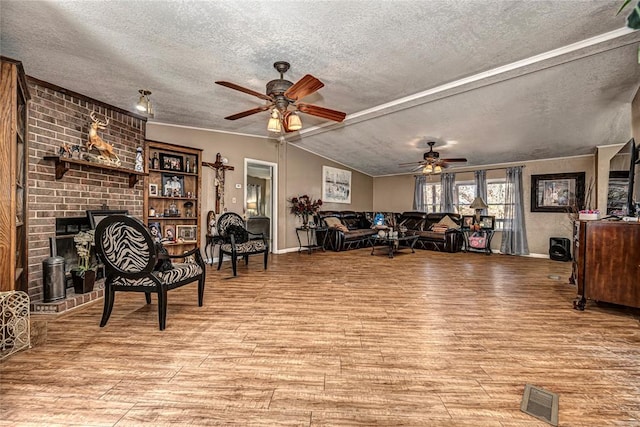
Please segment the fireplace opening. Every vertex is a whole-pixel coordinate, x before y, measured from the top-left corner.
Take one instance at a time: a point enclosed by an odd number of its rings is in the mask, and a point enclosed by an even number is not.
[[[79,258],[76,251],[74,240],[74,236],[81,231],[87,231],[91,229],[89,218],[85,217],[68,217],[56,218],[56,232],[55,237],[50,237],[50,252],[51,256],[59,256],[65,258],[65,266],[66,288],[73,288],[73,284],[70,271],[79,264]],[[90,262],[91,265],[99,265],[96,257],[94,248],[92,248]],[[98,267],[97,278],[103,278],[103,269]]]

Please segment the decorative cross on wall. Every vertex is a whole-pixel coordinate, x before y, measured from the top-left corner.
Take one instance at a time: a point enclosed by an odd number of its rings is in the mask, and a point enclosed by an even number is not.
[[[234,166],[228,166],[226,163],[226,158],[224,162],[220,153],[217,153],[215,163],[203,162],[203,166],[210,167],[215,170],[215,178],[214,182],[215,194],[215,211],[218,215],[223,211],[224,207],[224,191],[225,175],[225,171],[230,170],[234,170]]]

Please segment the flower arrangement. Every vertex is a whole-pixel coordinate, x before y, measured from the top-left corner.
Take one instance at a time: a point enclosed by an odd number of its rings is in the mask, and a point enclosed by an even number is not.
[[[90,264],[90,255],[91,247],[94,243],[94,236],[95,230],[90,230],[86,231],[82,231],[74,236],[74,241],[76,248],[77,253],[79,257],[80,261],[77,267],[74,269],[83,273],[88,270],[92,270],[93,268]]]
[[[293,197],[290,201],[291,205],[290,212],[296,216],[307,217],[316,213],[319,211],[322,205],[322,201],[320,199],[316,200],[311,199],[308,195],[303,195],[298,197]]]

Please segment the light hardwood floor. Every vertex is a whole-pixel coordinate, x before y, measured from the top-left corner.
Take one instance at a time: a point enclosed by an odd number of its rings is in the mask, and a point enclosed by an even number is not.
[[[91,425],[114,426],[147,425],[297,425],[544,426],[548,425],[518,410],[526,382],[559,394],[561,426],[640,426],[640,328],[637,311],[589,303],[584,313],[571,309],[576,287],[567,284],[571,264],[540,259],[480,254],[447,254],[422,250],[398,254],[393,260],[365,249],[338,253],[289,254],[272,256],[268,271],[263,271],[259,258],[252,258],[248,268],[241,262],[238,277],[232,279],[229,262],[219,271],[209,267],[204,307],[197,308],[196,283],[169,292],[167,330],[158,331],[156,301],[147,307],[141,294],[118,294],[108,326],[99,329],[102,300],[48,323],[47,342],[0,363],[0,425]]]

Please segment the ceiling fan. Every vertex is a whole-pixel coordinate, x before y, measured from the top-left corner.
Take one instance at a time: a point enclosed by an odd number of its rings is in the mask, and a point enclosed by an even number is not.
[[[299,102],[299,100],[315,92],[325,85],[319,80],[308,74],[295,83],[284,79],[283,75],[290,67],[290,63],[283,61],[274,62],[274,67],[280,74],[280,78],[271,81],[266,84],[266,95],[227,81],[218,81],[214,83],[246,93],[267,101],[265,105],[224,117],[228,120],[236,120],[262,111],[271,110],[271,116],[268,127],[270,131],[278,132],[282,129],[286,132],[292,132],[301,129],[302,123],[296,111],[339,122],[344,120],[346,113],[310,104]],[[289,110],[289,106],[295,107],[293,111]]]
[[[440,153],[432,149],[435,144],[434,140],[427,143],[430,151],[423,153],[423,161],[417,162],[402,163],[398,166],[415,166],[414,170],[422,169],[424,174],[435,173],[440,173],[445,168],[449,167],[449,163],[467,162],[467,158],[440,158]]]

